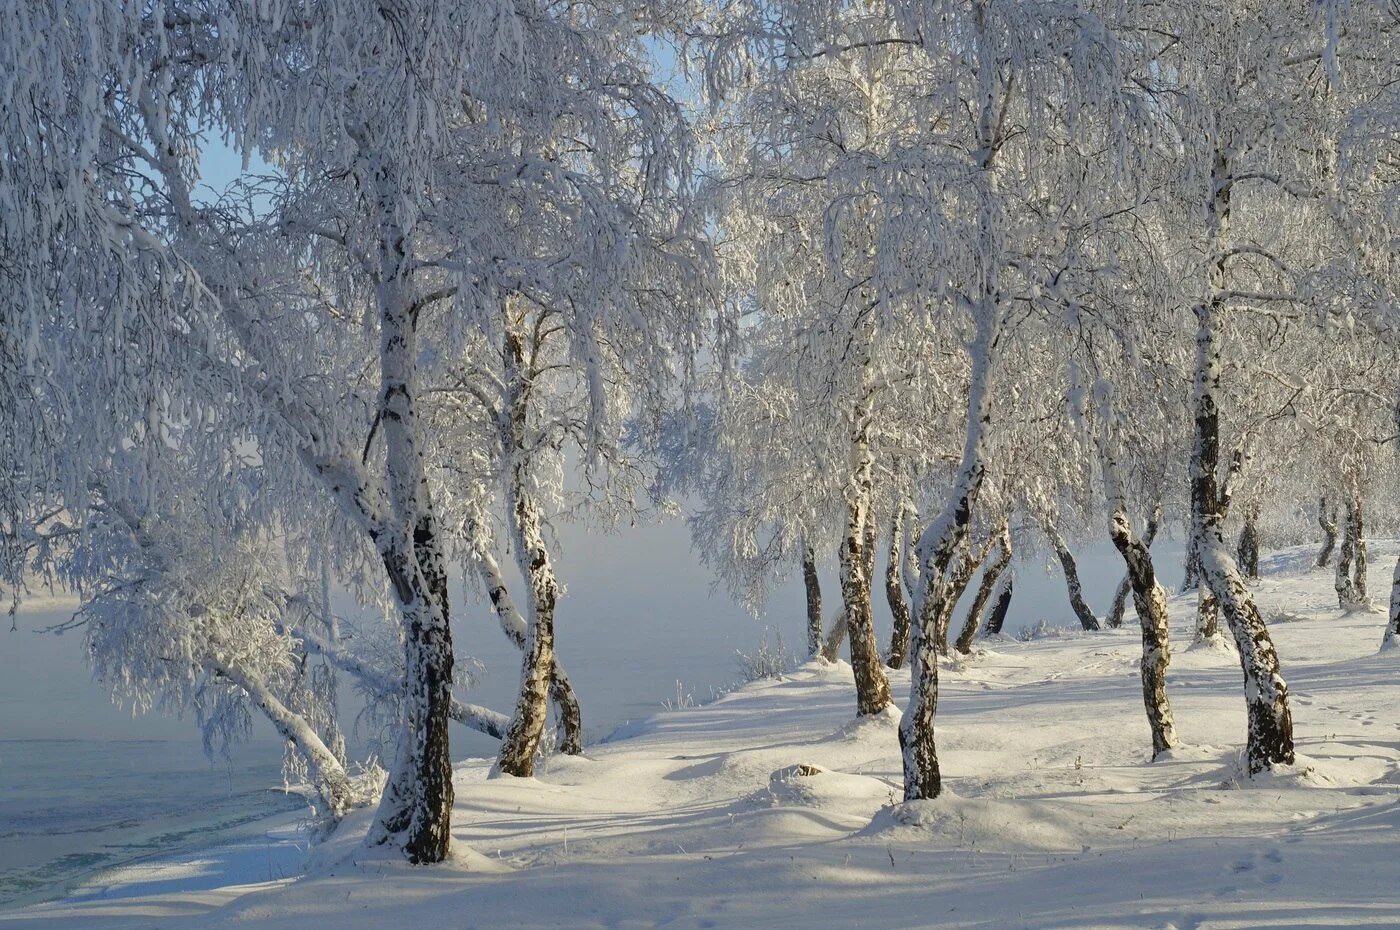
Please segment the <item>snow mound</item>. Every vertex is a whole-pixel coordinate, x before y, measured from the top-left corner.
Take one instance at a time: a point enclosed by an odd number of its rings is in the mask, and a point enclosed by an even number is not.
[[[946,790],[937,799],[905,802],[881,809],[871,824],[870,832],[876,834],[889,833],[907,841],[914,832],[935,836],[956,848],[995,851],[1077,851],[1083,849],[1082,835],[1074,819],[1051,805],[1037,802],[960,797]]]
[[[892,704],[874,714],[859,716],[847,722],[826,737],[824,741],[850,741],[881,740],[883,734],[892,734],[897,732],[902,716],[902,711]]]
[[[896,790],[894,786],[878,778],[832,771],[810,764],[799,764],[780,769],[772,774],[766,795],[774,805],[847,808],[853,806],[887,803]]]

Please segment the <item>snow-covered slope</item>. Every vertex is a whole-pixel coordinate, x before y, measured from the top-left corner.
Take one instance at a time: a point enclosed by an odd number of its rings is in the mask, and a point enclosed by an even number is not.
[[[254,865],[230,865],[217,884],[217,862],[238,863],[257,856],[158,863],[101,897],[63,902],[0,917],[41,926],[146,925],[168,916],[181,926],[280,927],[1100,927],[1177,928],[1400,926],[1400,708],[1400,656],[1376,654],[1385,619],[1380,613],[1340,615],[1327,573],[1308,572],[1311,550],[1292,550],[1268,558],[1257,594],[1272,628],[1292,691],[1300,765],[1294,770],[1243,781],[1236,760],[1245,733],[1240,671],[1232,653],[1186,650],[1195,598],[1172,599],[1175,647],[1169,688],[1184,748],[1151,765],[1136,662],[1141,647],[1136,629],[992,643],[966,663],[944,667],[939,714],[939,749],[949,794],[912,811],[889,807],[900,792],[896,713],[855,723],[849,666],[805,666],[784,680],[753,683],[709,705],[661,714],[576,758],[552,758],[538,780],[488,779],[485,763],[462,765],[457,780],[456,864],[419,870],[357,846],[364,820],[347,822],[335,840],[315,850],[306,878],[267,882]],[[1373,543],[1372,591],[1383,599],[1396,545]],[[892,681],[902,702],[907,673]]]

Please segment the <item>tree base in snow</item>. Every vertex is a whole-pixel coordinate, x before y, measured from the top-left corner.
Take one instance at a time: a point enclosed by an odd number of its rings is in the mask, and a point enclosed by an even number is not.
[[[1197,636],[1187,648],[1187,652],[1216,652],[1232,655],[1236,653],[1235,647],[1223,633],[1217,632],[1206,636]]]

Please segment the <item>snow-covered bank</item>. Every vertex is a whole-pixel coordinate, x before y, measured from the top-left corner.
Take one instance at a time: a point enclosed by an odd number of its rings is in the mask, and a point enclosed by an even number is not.
[[[939,749],[949,795],[895,813],[900,768],[893,714],[855,723],[849,666],[805,667],[781,682],[757,682],[704,707],[663,713],[579,758],[553,758],[537,780],[488,779],[482,763],[457,770],[456,864],[419,870],[357,847],[354,821],[314,855],[309,875],[296,882],[257,874],[244,857],[215,882],[220,863],[170,862],[164,878],[134,877],[89,900],[70,900],[0,917],[38,926],[145,926],[165,916],[184,926],[387,926],[970,927],[1388,927],[1400,924],[1400,864],[1392,854],[1400,820],[1400,673],[1394,655],[1378,656],[1382,614],[1339,614],[1328,572],[1309,573],[1301,550],[1267,558],[1257,595],[1266,614],[1289,614],[1272,628],[1292,691],[1300,761],[1298,770],[1243,783],[1236,763],[1245,725],[1239,670],[1232,654],[1187,650],[1194,598],[1174,598],[1171,696],[1184,748],[1151,765],[1136,662],[1141,647],[1136,629],[993,643],[969,662],[945,668],[939,718]],[[1373,591],[1382,591],[1397,547],[1374,542]],[[902,698],[908,675],[893,680]]]

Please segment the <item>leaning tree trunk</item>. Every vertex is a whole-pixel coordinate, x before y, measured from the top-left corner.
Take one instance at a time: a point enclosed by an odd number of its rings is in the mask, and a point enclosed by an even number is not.
[[[500,629],[522,653],[526,649],[528,624],[517,608],[507,588],[499,565],[478,527],[469,525],[466,532],[472,548],[471,560],[497,616]],[[570,680],[556,654],[550,681],[550,698],[554,705],[559,724],[559,751],[565,754],[576,755],[582,753],[582,734],[581,709]],[[508,721],[495,736],[502,737],[508,727]]]
[[[821,658],[827,662],[834,663],[839,660],[841,647],[844,642],[848,629],[848,616],[843,608],[835,616],[832,627],[827,636],[820,651]]]
[[[354,656],[346,653],[335,644],[306,629],[278,625],[278,632],[287,634],[300,641],[307,652],[321,656],[337,668],[357,678],[362,688],[382,698],[391,698],[401,689],[401,682]],[[498,739],[502,738],[509,724],[509,717],[488,708],[463,702],[454,697],[449,715],[454,721],[468,728]]]
[[[1398,559],[1393,573],[1389,609],[1388,623],[1381,647],[1381,651],[1387,651],[1400,648],[1400,559]]]
[[[983,635],[1001,635],[1013,596],[1014,588],[1014,568],[1009,566],[1006,570],[1002,572],[1001,579],[993,595],[992,605],[988,615]]]
[[[1245,508],[1242,528],[1237,546],[1237,559],[1243,576],[1249,580],[1259,580],[1259,538],[1257,529],[1258,505],[1251,505]]]
[[[1219,464],[1219,413],[1217,399],[1220,388],[1219,316],[1223,311],[1226,290],[1225,265],[1229,255],[1227,240],[1231,179],[1228,159],[1218,151],[1213,171],[1214,195],[1207,215],[1215,250],[1210,272],[1211,296],[1194,308],[1198,323],[1195,379],[1193,392],[1194,432],[1190,466],[1192,513],[1192,546],[1200,563],[1201,579],[1218,600],[1239,652],[1248,718],[1246,757],[1251,776],[1276,764],[1294,762],[1293,730],[1287,690],[1270,634],[1235,565],[1224,536],[1224,519],[1220,509],[1217,479]]]
[[[908,703],[899,727],[905,801],[936,798],[941,793],[941,775],[937,758],[934,727],[938,695],[937,630],[945,627],[961,590],[955,590],[951,564],[956,554],[966,547],[973,512],[985,472],[986,430],[991,417],[990,370],[1000,311],[995,276],[989,273],[981,305],[977,308],[974,340],[968,345],[971,366],[963,456],[956,480],[942,512],[924,531],[917,546],[922,568],[922,593],[917,603],[911,641],[911,684]],[[990,236],[989,218],[983,213],[983,235]]]
[[[1011,562],[1012,552],[1008,520],[1003,518],[994,536],[998,554],[996,559],[987,565],[979,584],[978,590],[967,612],[962,629],[954,644],[954,649],[961,654],[969,654],[985,608],[993,593],[998,587],[1002,574]]]
[[[412,863],[433,863],[446,859],[451,845],[450,820],[454,797],[449,737],[452,701],[453,659],[445,566],[429,493],[416,402],[418,356],[408,258],[411,252],[403,235],[381,237],[381,282],[379,287],[381,383],[380,409],[392,527],[376,540],[403,617],[404,680],[402,729],[397,756],[380,805],[374,837],[377,842],[398,841]],[[384,216],[394,216],[394,209],[386,199],[381,206]]]
[[[233,662],[210,662],[207,667],[213,673],[228,680],[246,693],[263,712],[284,739],[291,743],[306,761],[312,783],[326,811],[332,819],[339,819],[349,810],[352,803],[352,790],[344,766],[308,721],[288,708],[267,686],[259,676],[244,670]]]
[[[808,644],[808,657],[816,657],[821,650],[823,629],[822,606],[820,585],[813,548],[808,544],[804,544],[802,551],[802,569],[806,598]]]
[[[870,400],[867,393],[855,406],[851,439],[852,473],[846,490],[847,520],[839,551],[839,572],[844,614],[857,699],[857,715],[864,716],[878,713],[891,703],[889,687],[880,657],[873,624],[871,578],[874,561],[872,552],[874,535],[871,508],[873,469],[873,457],[870,446]]]
[[[1077,570],[1076,562],[1063,537],[1055,527],[1047,523],[1045,528],[1062,568],[1066,583],[1070,604],[1082,628],[1087,631],[1095,631],[1100,628],[1098,620],[1083,598],[1082,587]]]
[[[1106,624],[1111,628],[1120,628],[1123,622],[1127,600],[1131,592],[1131,576],[1125,573],[1116,590],[1110,611],[1107,617]],[[1161,507],[1159,503],[1147,523],[1141,541],[1142,545],[1149,551],[1155,540],[1161,517]]]
[[[509,463],[505,478],[507,506],[511,514],[517,563],[530,591],[520,686],[515,712],[501,745],[496,768],[503,774],[524,777],[533,776],[535,756],[545,727],[551,681],[555,677],[554,617],[560,591],[545,542],[540,508],[531,491],[532,482],[526,457],[529,444],[530,391],[532,380],[525,368],[525,356],[520,334],[508,318],[503,343],[506,393],[501,426],[502,441]]]
[[[1322,495],[1319,502],[1318,523],[1323,532],[1322,545],[1316,560],[1316,567],[1321,568],[1326,567],[1330,562],[1337,539],[1337,527],[1335,511],[1329,507],[1329,501],[1327,495]]]
[[[908,604],[904,597],[901,581],[902,547],[904,532],[905,506],[897,506],[891,522],[889,549],[885,577],[886,598],[893,620],[891,642],[888,652],[887,663],[893,669],[902,668],[907,656],[911,623],[911,616]]]

